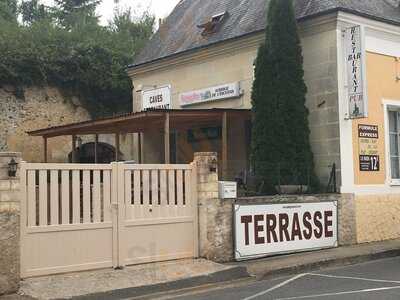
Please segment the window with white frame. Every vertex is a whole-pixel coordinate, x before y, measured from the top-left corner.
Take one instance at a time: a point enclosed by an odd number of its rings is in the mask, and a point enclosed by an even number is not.
[[[400,179],[400,148],[399,144],[400,140],[400,110],[389,110],[388,115],[389,113],[389,124],[390,146],[390,152],[391,174],[391,179]]]

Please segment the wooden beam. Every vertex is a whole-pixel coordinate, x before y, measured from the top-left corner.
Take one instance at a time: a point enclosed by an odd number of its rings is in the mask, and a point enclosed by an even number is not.
[[[142,138],[143,134],[142,133],[138,133],[138,162],[139,164],[143,163],[142,144],[143,144],[142,142]]]
[[[147,128],[156,126],[150,123],[161,123],[159,128],[163,128],[163,121],[165,113],[153,111],[141,112],[130,115],[91,121],[88,121],[61,126],[27,132],[30,136],[44,136],[51,137],[77,135],[104,134],[113,134],[115,131],[129,133],[143,131],[142,125]],[[178,119],[194,125],[199,119],[210,120],[219,119],[224,110],[222,109],[202,109],[200,110],[182,110],[170,112],[170,117],[172,121]],[[224,111],[227,112],[233,116],[246,115],[250,120],[252,111],[243,109],[228,109]],[[114,131],[110,132],[111,127]]]
[[[165,153],[165,163],[168,164],[170,163],[170,117],[169,113],[166,113],[165,116],[164,135],[164,139]]]
[[[225,180],[227,179],[227,170],[228,152],[227,147],[228,141],[227,143],[228,135],[228,119],[227,112],[225,112],[223,113],[222,122],[222,179]]]
[[[116,133],[115,136],[115,146],[116,150],[115,155],[115,161],[117,161],[118,162],[120,158],[119,156],[120,148],[120,137],[119,133]]]
[[[72,163],[76,163],[77,161],[76,145],[77,139],[76,135],[73,135],[72,138]]]
[[[44,156],[44,163],[47,163],[48,161],[48,141],[47,137],[43,137],[44,154],[43,158]]]
[[[98,146],[99,138],[98,134],[95,134],[95,141],[94,148],[95,162],[97,165],[98,161]]]

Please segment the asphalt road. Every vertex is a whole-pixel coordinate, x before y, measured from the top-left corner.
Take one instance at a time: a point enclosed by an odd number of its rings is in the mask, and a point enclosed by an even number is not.
[[[195,294],[180,296],[175,295],[172,299],[187,300],[258,300],[264,299],[287,300],[307,299],[340,300],[383,300],[400,299],[400,257],[386,259],[344,267],[302,274],[294,276],[257,282],[242,286],[226,288]]]

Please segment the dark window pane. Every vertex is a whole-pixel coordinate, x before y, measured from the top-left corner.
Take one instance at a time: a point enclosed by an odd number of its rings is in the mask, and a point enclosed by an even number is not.
[[[397,157],[392,157],[391,160],[391,175],[392,179],[400,179],[399,161],[399,158]]]
[[[398,129],[397,122],[397,112],[391,111],[389,111],[389,124],[390,132],[396,132],[396,134]]]
[[[398,135],[396,134],[390,134],[390,152],[391,156],[399,156],[398,141]]]

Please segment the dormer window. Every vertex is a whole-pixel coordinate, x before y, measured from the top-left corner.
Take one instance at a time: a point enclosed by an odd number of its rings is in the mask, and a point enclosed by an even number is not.
[[[207,22],[196,27],[204,29],[202,33],[202,36],[206,36],[211,35],[217,32],[223,23],[226,19],[228,15],[228,14],[225,10],[225,12],[217,14],[211,17],[210,21]]]

